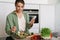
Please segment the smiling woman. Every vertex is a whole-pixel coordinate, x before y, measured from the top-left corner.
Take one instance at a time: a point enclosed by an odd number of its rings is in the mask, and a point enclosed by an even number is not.
[[[31,21],[29,22],[29,15],[26,13],[23,12],[24,6],[25,5],[24,0],[17,0],[15,1],[15,7],[16,9],[14,11],[9,14],[8,15],[6,20],[6,27],[5,27],[5,30],[7,34],[11,36],[6,38],[6,40],[15,40],[16,39],[17,40],[17,38],[18,36],[17,35],[19,34],[17,34],[19,32],[21,33],[21,31],[26,33],[29,34],[29,31],[28,30],[32,27],[35,21],[35,19],[32,18]],[[17,36],[17,37],[16,37]]]
[[[6,23],[6,19],[9,14],[15,10],[15,8],[16,8],[14,4],[16,3],[12,2],[3,1],[1,2],[0,0],[0,14],[1,12],[0,17],[0,33],[1,31],[0,35],[1,39],[4,39],[9,36],[6,32],[5,29]],[[33,9],[36,10],[34,9],[39,9],[39,5],[30,3],[26,3],[24,7],[26,7],[22,10],[27,9]],[[39,32],[39,23],[36,24],[35,23],[31,29],[29,29],[29,32],[37,33]],[[27,14],[28,13],[29,14],[29,12],[24,12],[23,10],[23,13]],[[37,12],[35,11],[31,10],[35,13]],[[29,22],[31,20],[30,17],[29,18]],[[27,15],[29,16],[31,15]],[[31,13],[30,12],[30,14],[31,14]],[[32,32],[32,30],[33,30],[33,31]],[[36,31],[37,32],[35,32],[35,31]]]

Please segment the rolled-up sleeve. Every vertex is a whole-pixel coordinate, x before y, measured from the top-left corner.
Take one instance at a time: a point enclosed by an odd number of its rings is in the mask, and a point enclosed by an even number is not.
[[[10,32],[11,28],[12,26],[13,28],[13,22],[11,21],[13,21],[11,16],[7,16],[6,21],[6,25],[5,30],[8,35],[11,35],[11,30]]]
[[[28,29],[30,29],[33,25],[32,23],[32,25],[28,22],[30,22],[29,19],[29,15],[27,13],[27,24],[26,24]]]

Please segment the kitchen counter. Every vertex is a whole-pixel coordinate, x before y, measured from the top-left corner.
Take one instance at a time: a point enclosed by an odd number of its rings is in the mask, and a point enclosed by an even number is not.
[[[51,37],[53,38],[50,40],[60,40],[60,38]],[[5,40],[7,38],[5,37],[0,37],[0,40]],[[30,38],[25,38],[27,39],[19,39],[22,40],[30,40]],[[46,39],[44,40],[48,40],[50,39]]]

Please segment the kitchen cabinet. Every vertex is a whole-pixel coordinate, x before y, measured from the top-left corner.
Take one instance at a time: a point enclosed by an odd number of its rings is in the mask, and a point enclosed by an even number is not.
[[[59,0],[23,0],[26,2],[24,3],[28,3],[31,4],[29,3],[36,4],[56,4],[60,2]],[[13,2],[14,4],[15,0],[0,0],[0,2]]]

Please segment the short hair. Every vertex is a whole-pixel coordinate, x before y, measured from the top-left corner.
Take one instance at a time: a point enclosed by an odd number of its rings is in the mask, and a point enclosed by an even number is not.
[[[25,4],[24,0],[16,0],[15,3],[15,5],[20,2],[21,3],[24,5]]]

